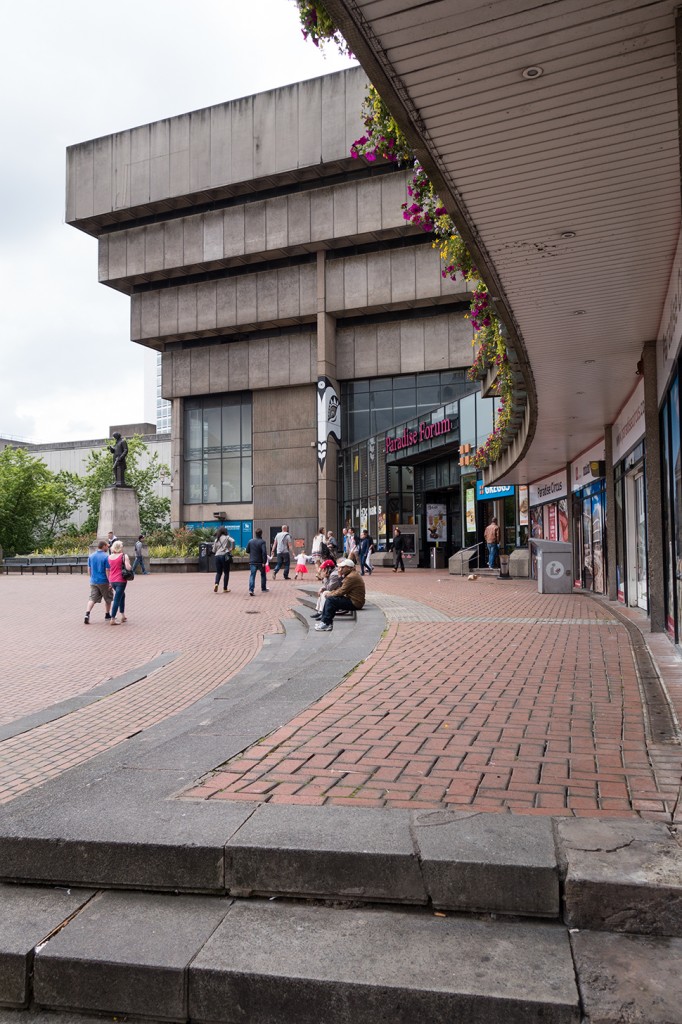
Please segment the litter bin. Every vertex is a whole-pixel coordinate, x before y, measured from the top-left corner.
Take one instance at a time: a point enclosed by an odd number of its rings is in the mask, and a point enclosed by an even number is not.
[[[432,544],[430,550],[430,567],[433,569],[441,569],[445,568],[445,549]]]
[[[509,570],[509,555],[505,554],[500,554],[499,557],[500,565],[500,569],[499,578],[504,579],[510,579]]]
[[[212,550],[212,543],[200,543],[199,548],[199,561],[198,566],[199,572],[215,572],[215,567],[214,556]]]
[[[538,592],[556,594],[571,593],[573,589],[572,545],[568,542],[531,540],[531,544],[537,559]]]

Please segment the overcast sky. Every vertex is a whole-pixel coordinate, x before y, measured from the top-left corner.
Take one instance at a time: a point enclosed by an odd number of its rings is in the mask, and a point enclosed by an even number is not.
[[[347,67],[351,62],[329,49],[325,57],[302,37],[293,0],[21,0],[0,0],[2,35],[0,46],[0,123],[3,155],[0,166],[0,436],[43,442],[104,437],[111,423],[144,420],[143,349],[129,341],[129,297],[97,283],[97,241],[64,223],[65,151],[68,145]]]

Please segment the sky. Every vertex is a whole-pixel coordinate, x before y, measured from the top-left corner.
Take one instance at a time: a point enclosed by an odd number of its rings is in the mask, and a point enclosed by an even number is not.
[[[144,349],[129,340],[130,297],[97,283],[97,240],[65,224],[65,147],[157,120],[346,68],[352,63],[328,47],[325,55],[302,37],[294,0],[21,0],[0,0],[3,30],[0,45],[0,135],[3,153],[0,163],[0,436],[41,443],[106,437],[109,424],[144,422]]]

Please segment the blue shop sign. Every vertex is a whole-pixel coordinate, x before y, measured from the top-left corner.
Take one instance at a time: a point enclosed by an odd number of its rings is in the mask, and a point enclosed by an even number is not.
[[[514,485],[493,485],[485,487],[481,480],[476,480],[476,496],[477,500],[489,500],[514,496],[515,491]]]

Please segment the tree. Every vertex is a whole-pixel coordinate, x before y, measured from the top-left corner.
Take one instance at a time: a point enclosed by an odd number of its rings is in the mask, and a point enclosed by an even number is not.
[[[0,454],[0,545],[6,555],[27,554],[50,539],[58,530],[64,526],[80,502],[80,486],[73,475],[65,473],[53,474],[42,460],[31,455],[24,449],[7,447]]]
[[[157,451],[150,457],[146,466],[140,467],[141,458],[148,453],[148,447],[138,434],[128,439],[126,483],[133,487],[139,500],[140,524],[144,534],[162,528],[169,522],[170,510],[170,499],[158,496],[155,492],[155,485],[162,476],[170,476],[169,467],[161,463]],[[97,531],[102,490],[113,484],[113,455],[107,448],[90,452],[86,465],[86,475],[82,478],[83,500],[89,512],[82,528],[87,531]]]

